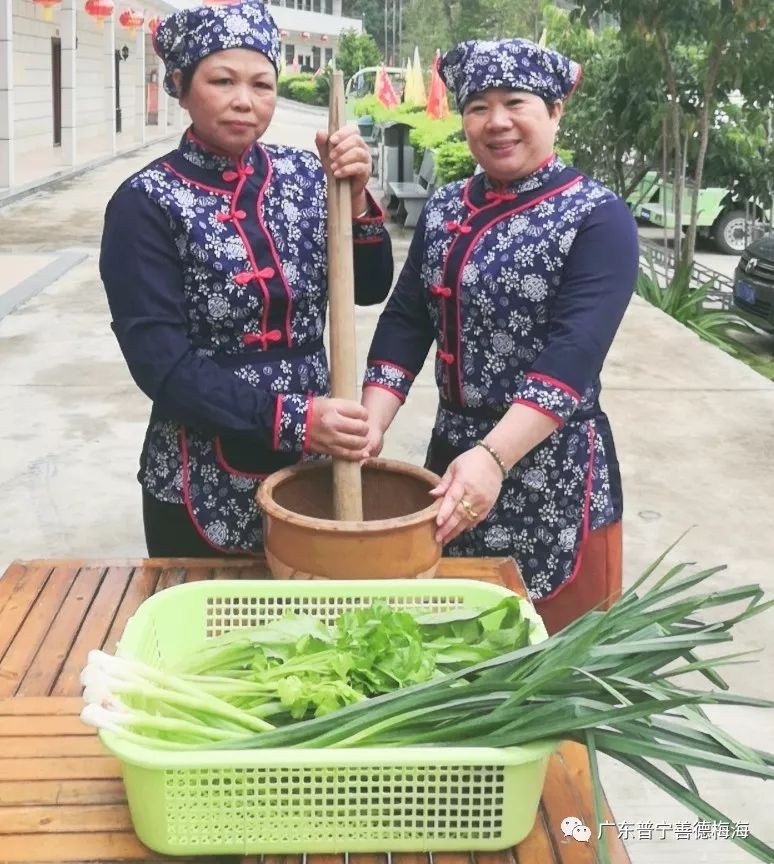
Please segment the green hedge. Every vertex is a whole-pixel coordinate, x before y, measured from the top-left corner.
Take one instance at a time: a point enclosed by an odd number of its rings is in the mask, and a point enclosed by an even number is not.
[[[414,150],[415,172],[420,166],[425,150],[438,148],[442,144],[450,140],[459,140],[462,126],[460,117],[454,113],[441,121],[427,116],[424,107],[400,105],[393,109],[387,109],[374,94],[358,99],[354,104],[355,117],[369,115],[377,122],[400,121],[412,127],[409,141]]]
[[[301,73],[294,75],[283,75],[278,78],[278,95],[287,98],[307,104],[322,106],[327,106],[329,99],[329,78],[325,75],[321,75],[316,78],[308,73]]]
[[[446,142],[435,149],[434,156],[437,174],[437,185],[442,185],[457,180],[465,179],[473,175],[476,163],[465,141]]]

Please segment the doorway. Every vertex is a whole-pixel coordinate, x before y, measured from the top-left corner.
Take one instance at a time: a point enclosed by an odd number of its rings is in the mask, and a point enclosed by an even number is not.
[[[61,146],[62,136],[62,88],[61,39],[57,37],[51,37],[52,95],[53,137],[53,143],[55,147]]]
[[[121,133],[122,129],[121,104],[120,91],[120,75],[121,61],[122,57],[120,51],[116,50],[114,55],[115,81],[115,129],[116,133]]]

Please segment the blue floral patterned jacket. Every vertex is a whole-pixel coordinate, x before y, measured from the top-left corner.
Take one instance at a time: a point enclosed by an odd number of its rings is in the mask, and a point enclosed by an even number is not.
[[[196,527],[211,546],[227,552],[261,551],[261,524],[254,497],[257,484],[266,474],[304,458],[311,397],[329,393],[328,363],[322,341],[327,304],[326,189],[324,172],[317,156],[301,149],[255,144],[237,163],[208,151],[189,130],[177,149],[147,166],[122,184],[107,207],[100,262],[116,335],[134,380],[154,402],[138,476],[145,490],[161,501],[185,504]],[[383,301],[392,280],[392,253],[380,208],[371,200],[371,217],[354,221],[356,300],[365,304]]]
[[[488,433],[513,403],[522,403],[557,420],[558,429],[513,468],[489,517],[446,547],[449,555],[514,555],[534,599],[545,599],[575,575],[587,532],[621,518],[621,485],[610,426],[599,405],[601,367],[633,291],[638,265],[636,226],[624,202],[607,189],[553,158],[534,173],[505,190],[493,190],[484,174],[443,187],[428,202],[416,230],[405,267],[381,317],[370,350],[364,386],[383,386],[404,400],[433,343],[436,347],[435,372],[440,401],[427,458],[428,467],[443,474],[450,461]]]

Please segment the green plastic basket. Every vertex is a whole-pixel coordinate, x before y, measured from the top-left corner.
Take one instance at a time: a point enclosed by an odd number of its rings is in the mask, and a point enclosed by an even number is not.
[[[162,853],[180,855],[498,850],[514,845],[528,834],[534,823],[552,743],[508,748],[389,748],[167,752],[130,744],[103,730],[102,741],[121,763],[131,816],[138,836],[147,846]],[[290,611],[310,614],[331,622],[342,612],[381,600],[394,608],[443,611],[466,606],[489,606],[511,591],[468,579],[359,581],[205,581],[173,587],[148,598],[129,621],[116,653],[164,668],[223,633],[260,626]],[[525,602],[525,613],[538,622],[532,641],[546,638],[539,615]]]

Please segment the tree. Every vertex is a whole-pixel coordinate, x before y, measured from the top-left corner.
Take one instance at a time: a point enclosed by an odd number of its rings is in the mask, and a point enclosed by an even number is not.
[[[373,37],[369,34],[358,34],[355,30],[344,32],[340,38],[336,58],[337,68],[343,72],[345,79],[350,78],[361,68],[379,65],[382,61],[381,53]]]
[[[654,59],[653,74],[663,91],[672,161],[675,223],[674,250],[676,262],[689,270],[693,261],[697,231],[698,199],[703,180],[710,135],[720,107],[730,102],[731,93],[738,91],[744,101],[762,107],[772,103],[771,82],[774,78],[774,28],[767,26],[772,0],[633,0],[577,0],[579,13],[587,24],[603,13],[614,15],[625,35],[639,38],[651,49]],[[691,216],[685,241],[681,236],[682,215],[685,178],[690,167],[692,184]]]
[[[384,18],[384,10],[387,0],[342,0],[342,14],[347,17],[362,18],[365,32],[373,36],[376,43],[383,55],[387,53],[385,49]]]
[[[546,14],[546,43],[580,63],[583,70],[582,84],[568,102],[561,122],[559,143],[573,153],[573,164],[582,171],[599,179],[623,197],[627,197],[647,171],[658,166],[664,105],[657,79],[652,78],[652,54],[637,35],[628,36],[611,27],[595,31],[557,9],[547,9]]]

